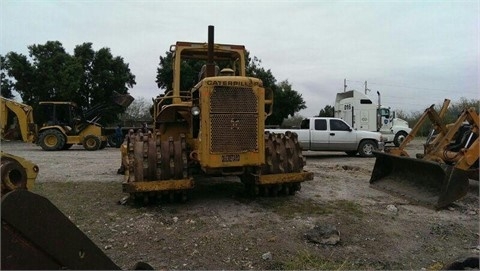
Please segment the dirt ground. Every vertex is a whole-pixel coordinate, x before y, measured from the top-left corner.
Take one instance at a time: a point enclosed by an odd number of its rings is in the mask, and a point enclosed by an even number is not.
[[[437,211],[413,204],[370,187],[369,180],[376,158],[349,157],[342,153],[305,152],[307,163],[305,170],[315,172],[314,180],[302,184],[302,189],[294,196],[271,198],[249,198],[243,194],[243,185],[235,178],[212,178],[197,182],[191,200],[182,204],[161,204],[144,207],[117,204],[125,195],[120,187],[124,177],[115,173],[120,164],[120,149],[112,148],[91,152],[78,145],[67,151],[46,152],[36,145],[17,142],[2,142],[1,150],[27,159],[37,164],[40,171],[33,191],[49,199],[119,266],[123,269],[132,268],[137,261],[147,262],[156,269],[209,270],[227,269],[231,270],[302,269],[346,270],[399,269],[406,270],[437,269],[458,258],[479,254],[479,219],[478,182],[471,181],[471,189],[467,196],[443,210]],[[421,140],[415,140],[408,149],[410,153],[421,152]]]

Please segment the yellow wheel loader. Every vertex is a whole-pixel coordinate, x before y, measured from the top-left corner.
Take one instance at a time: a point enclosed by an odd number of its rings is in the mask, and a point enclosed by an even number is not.
[[[443,208],[466,195],[469,185],[469,178],[478,180],[479,158],[479,117],[474,108],[464,109],[454,123],[446,124],[442,121],[450,100],[445,100],[439,114],[433,109],[433,105],[427,108],[415,126],[402,144],[397,148],[388,149],[383,153],[375,152],[376,160],[370,181],[371,187],[408,199],[414,203],[438,209]],[[433,128],[424,145],[424,154],[417,154],[415,158],[410,157],[405,148],[410,141],[414,138],[420,127],[428,118],[432,122]]]
[[[293,194],[300,189],[301,182],[313,179],[313,173],[302,170],[305,163],[296,133],[278,134],[264,132],[266,117],[271,114],[273,99],[272,91],[264,88],[261,80],[246,75],[246,53],[244,45],[214,44],[213,37],[213,26],[209,26],[208,43],[178,42],[170,47],[173,57],[173,89],[157,97],[154,101],[152,130],[147,133],[130,131],[122,147],[122,167],[118,172],[126,172],[122,191],[129,193],[130,197],[145,203],[153,199],[164,198],[168,201],[185,201],[199,176],[238,176],[250,192],[264,195]],[[198,76],[199,82],[191,89],[181,89],[182,63],[191,60],[205,63]],[[222,67],[234,70],[224,77],[219,73]]]

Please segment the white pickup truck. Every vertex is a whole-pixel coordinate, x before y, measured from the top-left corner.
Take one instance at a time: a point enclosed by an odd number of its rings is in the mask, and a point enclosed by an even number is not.
[[[318,151],[343,151],[352,157],[358,153],[363,157],[373,157],[373,150],[383,150],[384,144],[381,133],[377,132],[354,130],[344,121],[338,118],[316,117],[303,119],[300,129],[266,129],[266,131],[273,133],[284,133],[288,131],[294,132],[298,134],[298,140],[303,150]]]

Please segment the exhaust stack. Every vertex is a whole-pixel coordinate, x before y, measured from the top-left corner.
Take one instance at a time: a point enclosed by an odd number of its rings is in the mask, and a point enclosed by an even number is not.
[[[215,26],[212,25],[208,26],[208,46],[206,70],[206,77],[211,77],[216,76],[214,57],[214,27]]]

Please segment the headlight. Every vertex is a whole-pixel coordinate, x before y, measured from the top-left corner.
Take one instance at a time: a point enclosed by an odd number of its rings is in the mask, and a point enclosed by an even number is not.
[[[191,114],[194,116],[198,116],[200,113],[200,108],[196,106],[195,106],[191,108]]]

